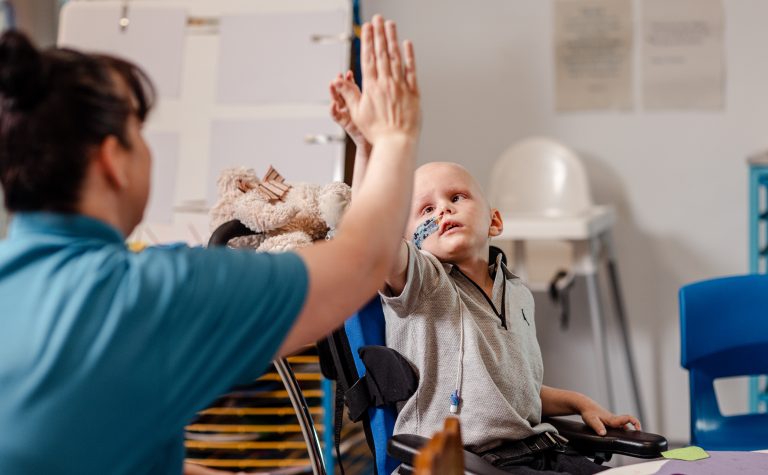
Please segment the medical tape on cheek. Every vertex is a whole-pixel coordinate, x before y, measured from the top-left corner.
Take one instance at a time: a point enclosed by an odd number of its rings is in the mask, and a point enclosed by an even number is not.
[[[439,227],[440,218],[439,216],[428,219],[418,226],[413,235],[412,241],[417,248],[421,250],[423,241],[427,239],[430,235],[438,231]]]

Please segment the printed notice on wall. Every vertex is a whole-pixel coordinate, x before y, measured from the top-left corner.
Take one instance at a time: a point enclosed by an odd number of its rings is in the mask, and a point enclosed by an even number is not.
[[[725,84],[723,35],[724,25],[722,0],[646,0],[643,4],[643,95],[645,108],[653,110],[666,109],[722,109],[724,105],[724,90]]]
[[[556,0],[554,12],[554,48],[556,83],[556,106],[559,111],[610,109],[628,110],[632,108],[632,0]]]

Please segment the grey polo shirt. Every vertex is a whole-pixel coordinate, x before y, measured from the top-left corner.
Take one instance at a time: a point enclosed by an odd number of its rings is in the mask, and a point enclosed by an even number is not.
[[[499,260],[489,268],[492,276],[496,268],[492,301],[454,265],[441,263],[435,256],[408,243],[407,283],[398,297],[387,291],[381,293],[386,325],[387,345],[404,355],[419,372],[419,385],[415,394],[403,405],[396,422],[394,433],[411,433],[429,437],[442,428],[445,417],[450,415],[450,395],[455,389],[459,364],[463,364],[462,385],[462,403],[459,409],[464,445],[478,451],[490,448],[504,440],[517,440],[546,431],[556,431],[550,424],[541,424],[541,403],[540,392],[543,375],[543,363],[536,336],[533,297],[529,290]],[[464,356],[459,363],[461,313],[463,313],[464,341]]]

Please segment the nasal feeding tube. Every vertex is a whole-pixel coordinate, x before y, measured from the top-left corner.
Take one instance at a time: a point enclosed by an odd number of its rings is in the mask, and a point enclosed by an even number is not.
[[[451,414],[457,414],[462,403],[461,390],[463,371],[464,337],[464,332],[463,311],[460,299],[459,300],[459,312],[460,338],[457,367],[457,377],[455,390],[451,393],[449,410]],[[441,219],[441,215],[436,216],[426,220],[418,226],[413,234],[412,243],[420,250],[424,241],[432,234],[439,230],[439,224]],[[458,299],[459,297],[459,292],[455,282],[451,281],[454,287]]]

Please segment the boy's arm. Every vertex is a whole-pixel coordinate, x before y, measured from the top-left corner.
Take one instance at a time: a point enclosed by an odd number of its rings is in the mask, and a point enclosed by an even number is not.
[[[558,389],[542,385],[540,393],[542,404],[542,416],[581,415],[583,421],[600,435],[605,435],[606,431],[605,426],[616,428],[624,428],[629,423],[633,425],[636,430],[642,430],[638,419],[630,415],[614,415],[594,401],[583,394],[573,391]]]
[[[398,253],[411,197],[414,164],[420,125],[419,91],[416,84],[414,55],[411,43],[405,42],[404,68],[397,41],[394,24],[388,21],[386,36],[383,19],[375,15],[373,23],[363,25],[361,61],[366,88],[362,94],[350,88],[342,81],[336,80],[336,86],[349,108],[352,119],[374,146],[365,180],[342,220],[335,238],[297,251],[302,257],[308,272],[309,285],[304,305],[279,352],[283,356],[318,339],[340,325],[350,315],[374,295],[384,282]]]
[[[386,284],[393,296],[397,296],[401,294],[407,282],[408,260],[408,247],[404,239],[400,244],[393,266],[386,280]]]

